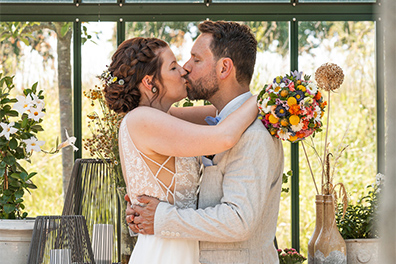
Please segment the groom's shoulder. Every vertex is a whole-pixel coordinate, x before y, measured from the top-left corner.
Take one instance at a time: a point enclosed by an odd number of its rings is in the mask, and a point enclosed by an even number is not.
[[[258,119],[256,119],[247,129],[242,136],[243,137],[248,140],[253,138],[267,144],[271,144],[271,143],[276,145],[280,144],[280,140],[277,138],[272,136],[262,122]]]

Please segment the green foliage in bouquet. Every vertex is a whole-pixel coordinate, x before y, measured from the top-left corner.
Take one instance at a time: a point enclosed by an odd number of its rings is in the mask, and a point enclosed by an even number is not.
[[[337,211],[336,218],[338,228],[341,234],[344,239],[378,238],[379,232],[376,223],[379,217],[378,210],[378,201],[381,190],[383,187],[384,177],[381,173],[376,176],[376,183],[371,185],[367,186],[368,194],[364,195],[356,204],[348,204],[344,217],[341,209],[343,205],[339,205],[340,210]]]

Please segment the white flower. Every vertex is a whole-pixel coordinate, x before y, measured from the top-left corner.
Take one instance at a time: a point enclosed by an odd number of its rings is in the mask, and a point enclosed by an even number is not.
[[[283,129],[279,129],[277,133],[280,139],[285,140],[289,139],[290,135],[291,135],[291,133],[286,131],[283,131]]]
[[[40,146],[44,145],[45,141],[40,141],[36,139],[38,138],[32,137],[30,139],[22,140],[26,145],[26,151],[28,152],[35,151],[40,152],[41,150]]]
[[[78,148],[74,145],[76,140],[76,137],[69,137],[67,130],[65,129],[66,138],[68,138],[65,141],[58,145],[57,150],[59,150],[63,148],[71,145],[72,146],[74,151],[78,151]]]
[[[380,173],[379,172],[376,176],[376,184],[379,185],[383,184],[385,181],[385,175],[384,175]]]
[[[32,102],[33,102],[32,98],[30,96],[26,97],[22,95],[18,96],[15,98],[19,101],[13,105],[13,109],[14,109],[19,112],[18,113],[22,115],[22,114],[30,108],[33,104]]]
[[[315,105],[314,114],[315,119],[313,119],[317,122],[321,122],[321,115],[322,111],[320,107],[318,105],[316,107]]]
[[[311,82],[305,87],[309,90],[310,94],[314,95],[316,94],[318,89],[315,83]]]
[[[268,103],[271,98],[269,97],[264,98],[261,102],[261,105],[262,109],[266,114],[270,112],[271,110],[271,106],[268,106]]]
[[[36,106],[32,106],[29,108],[30,112],[28,116],[30,118],[36,121],[37,123],[45,114],[42,110],[44,106],[44,104],[36,104]]]
[[[0,132],[0,136],[6,136],[4,137],[8,140],[10,140],[10,135],[13,134],[19,130],[13,127],[15,123],[13,122],[12,122],[8,124],[1,122],[0,124],[3,129],[1,133]]]
[[[30,94],[30,95],[32,99],[32,104],[35,105],[36,105],[36,107],[42,106],[41,107],[41,109],[44,108],[45,104],[44,101],[38,98],[37,95],[33,94]]]
[[[303,127],[304,126],[303,122],[300,121],[297,125],[291,125],[291,127],[292,131],[296,132],[300,131]]]

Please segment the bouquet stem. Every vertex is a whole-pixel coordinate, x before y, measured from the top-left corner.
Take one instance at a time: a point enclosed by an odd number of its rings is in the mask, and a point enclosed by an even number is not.
[[[313,180],[317,195],[319,195],[319,193],[316,182],[314,176],[309,160],[308,155],[307,155],[304,143],[304,141],[301,141],[305,156],[310,170],[311,175]]]

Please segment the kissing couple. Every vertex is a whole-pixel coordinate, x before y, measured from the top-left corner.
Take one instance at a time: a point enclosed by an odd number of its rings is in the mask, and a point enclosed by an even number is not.
[[[109,78],[105,86],[105,98],[109,108],[118,113],[126,113],[119,128],[119,146],[121,166],[126,184],[128,205],[126,220],[130,228],[138,237],[129,264],[258,263],[274,264],[279,262],[274,243],[281,191],[283,168],[283,150],[280,140],[272,137],[257,117],[258,111],[256,97],[251,94],[249,88],[256,60],[257,42],[249,27],[234,22],[216,21],[203,21],[198,27],[201,33],[192,47],[190,59],[181,68],[167,43],[157,38],[134,38],[124,41],[113,55],[108,71]],[[206,99],[213,105],[178,108],[171,106],[187,96],[191,99]]]

